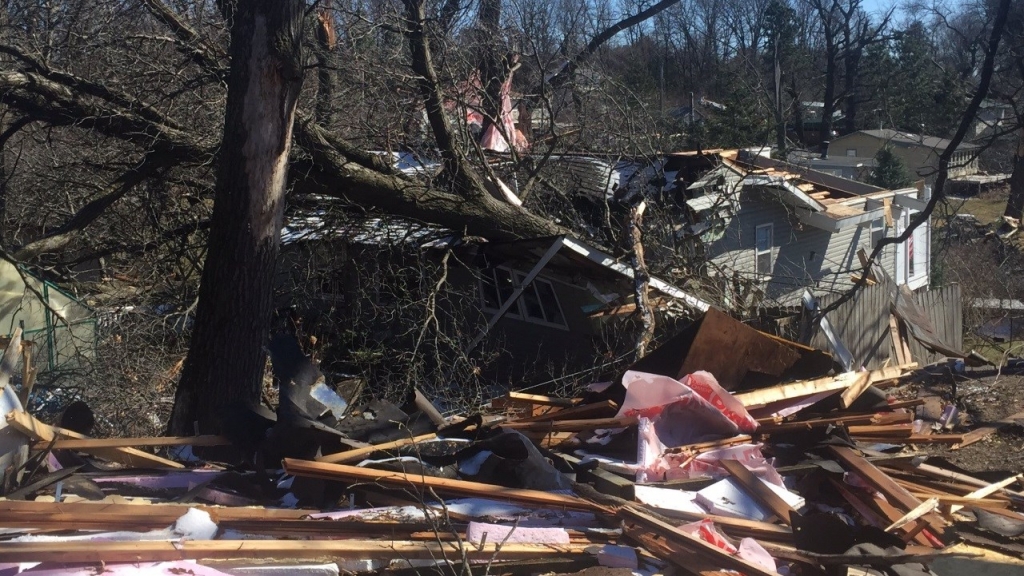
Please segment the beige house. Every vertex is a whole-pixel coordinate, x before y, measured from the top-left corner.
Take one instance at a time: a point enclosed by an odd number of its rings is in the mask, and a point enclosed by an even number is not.
[[[911,176],[924,180],[929,184],[933,183],[938,171],[939,157],[951,142],[947,139],[931,136],[918,135],[890,129],[863,130],[833,139],[828,146],[828,158],[842,157],[851,158],[873,159],[881,148],[888,145],[901,160]],[[979,171],[977,157],[979,146],[963,143],[958,148],[951,161],[949,177],[954,178],[975,174]]]
[[[71,295],[49,282],[22,271],[6,260],[0,260],[0,335],[9,336],[20,326],[23,331],[23,337],[36,343],[35,365],[42,371],[70,368],[79,365],[82,360],[95,357],[96,320],[94,311]]]

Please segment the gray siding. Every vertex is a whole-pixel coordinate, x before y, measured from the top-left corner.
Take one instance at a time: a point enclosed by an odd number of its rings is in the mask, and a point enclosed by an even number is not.
[[[761,280],[766,304],[788,306],[797,304],[805,287],[812,287],[818,295],[839,292],[848,289],[851,284],[851,274],[860,269],[857,251],[862,248],[870,254],[872,248],[870,223],[849,227],[834,234],[799,222],[792,208],[784,204],[773,193],[744,188],[739,195],[737,209],[726,225],[723,235],[706,245],[712,272],[730,279],[735,275],[744,279],[758,281],[755,263],[755,231],[757,226],[769,223],[773,225],[772,269],[770,279]],[[891,276],[895,278],[895,247],[887,247],[883,253],[882,265]],[[891,237],[894,231],[889,229],[886,234]]]

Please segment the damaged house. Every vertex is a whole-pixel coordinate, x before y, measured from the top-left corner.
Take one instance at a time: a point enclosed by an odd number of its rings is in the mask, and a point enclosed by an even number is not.
[[[568,374],[600,375],[632,351],[632,269],[601,251],[568,235],[503,243],[455,239],[451,232],[397,221],[302,213],[290,215],[283,236],[282,262],[279,268],[279,307],[288,310],[301,332],[316,336],[326,370],[338,374],[370,374],[373,382],[389,382],[412,373],[439,383],[475,380],[490,384],[524,386],[551,381]],[[672,310],[707,310],[708,304],[659,279],[651,280],[651,289],[667,315]],[[415,351],[418,359],[395,357],[396,351]]]
[[[913,188],[890,191],[781,162],[751,152],[734,150],[706,153],[683,153],[670,155],[665,165],[666,174],[676,174],[679,186],[685,188],[692,223],[681,231],[704,250],[708,277],[718,280],[727,303],[757,294],[762,302],[786,307],[798,304],[805,287],[817,293],[839,292],[851,286],[851,275],[861,268],[858,251],[870,252],[882,238],[898,236],[909,224],[911,216],[925,207],[926,200]],[[930,222],[918,227],[908,242],[884,248],[881,266],[897,283],[917,290],[928,285],[930,262]]]

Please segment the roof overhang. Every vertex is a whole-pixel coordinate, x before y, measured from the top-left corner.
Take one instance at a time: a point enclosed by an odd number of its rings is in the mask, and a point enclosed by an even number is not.
[[[780,197],[784,202],[796,208],[803,208],[817,212],[821,212],[825,210],[825,206],[796,187],[783,178],[758,175],[749,175],[741,181],[746,185],[755,185],[786,192]]]

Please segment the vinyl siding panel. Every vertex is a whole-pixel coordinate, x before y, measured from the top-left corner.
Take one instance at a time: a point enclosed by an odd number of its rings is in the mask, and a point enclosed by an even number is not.
[[[833,234],[799,222],[791,209],[771,193],[744,189],[738,196],[738,209],[729,220],[721,237],[706,244],[712,274],[728,279],[735,277],[761,283],[766,305],[792,306],[798,304],[804,288],[810,286],[817,295],[841,292],[851,287],[851,275],[861,268],[857,251],[862,248],[868,253],[872,251],[870,223],[850,227]],[[762,278],[756,272],[755,233],[757,226],[769,223],[773,225],[772,270],[770,277]],[[882,265],[889,275],[895,278],[895,247],[887,247],[883,253]],[[894,236],[894,229],[887,229],[887,236]]]

